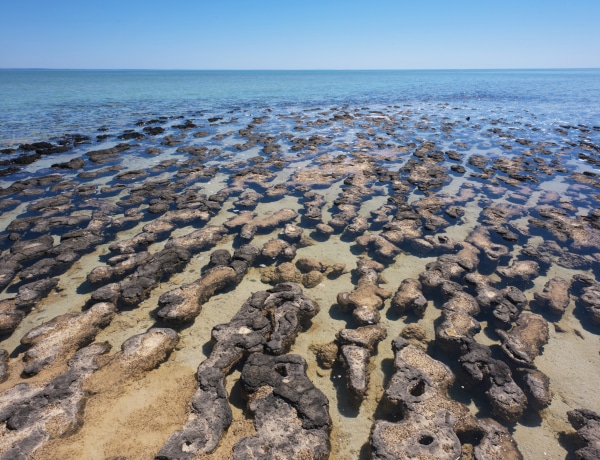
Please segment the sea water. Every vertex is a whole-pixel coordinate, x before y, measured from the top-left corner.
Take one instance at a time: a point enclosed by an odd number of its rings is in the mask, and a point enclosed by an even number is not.
[[[285,107],[308,108],[321,105],[372,104],[383,105],[408,104],[427,107],[439,103],[459,104],[484,112],[496,110],[506,114],[528,110],[551,123],[600,124],[600,69],[581,69],[577,70],[434,70],[364,71],[219,71],[83,70],[0,70],[0,147],[10,146],[28,140],[43,140],[52,136],[76,132],[88,132],[103,126],[114,128],[130,126],[136,119],[189,114],[197,111],[214,112],[227,109],[261,107]]]

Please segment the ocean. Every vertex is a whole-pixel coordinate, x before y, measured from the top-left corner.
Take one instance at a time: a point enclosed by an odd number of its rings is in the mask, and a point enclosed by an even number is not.
[[[0,457],[16,450],[33,459],[193,458],[192,450],[207,448],[207,458],[229,458],[251,444],[285,458],[309,458],[309,452],[292,449],[325,449],[332,460],[382,458],[385,448],[401,459],[414,445],[435,459],[439,432],[448,433],[449,449],[463,458],[495,458],[572,459],[580,445],[567,413],[584,407],[600,414],[600,311],[600,69],[543,69],[537,70],[260,71],[0,70],[0,349],[0,410],[9,420],[0,435]],[[210,363],[209,375],[221,375],[231,419],[210,449],[194,420],[206,420],[203,430],[220,425],[196,403],[207,396],[199,382]],[[307,365],[269,373],[282,387],[259,390],[249,398],[246,366],[254,353],[300,355]],[[280,315],[271,306],[245,324],[249,298],[288,281],[319,307],[298,313],[299,297],[290,293]],[[326,400],[330,420],[318,429],[304,430],[302,404],[294,404],[294,378]],[[405,376],[395,365],[401,361],[421,382],[394,396]],[[22,416],[23,407],[49,395],[57,399]],[[251,350],[243,348],[248,333],[265,334]],[[261,398],[272,398],[288,418],[280,419]],[[81,357],[102,349],[104,354],[88,365]],[[71,383],[68,397],[55,390],[66,379]],[[411,342],[403,355],[398,349],[398,336]],[[180,430],[196,440],[178,446]],[[273,351],[273,338],[283,336],[281,350]],[[222,332],[235,326],[237,340]]]
[[[490,110],[511,111],[529,110],[554,123],[599,123],[600,69],[580,69],[574,70],[447,70],[424,71],[414,70],[390,71],[240,71],[34,70],[0,70],[0,146],[11,145],[24,139],[43,138],[72,132],[90,131],[106,125],[112,128],[121,128],[140,118],[189,114],[199,110],[210,112],[239,108],[302,108],[322,105],[369,104],[381,105],[408,104],[426,107],[440,103],[459,104],[485,112]]]

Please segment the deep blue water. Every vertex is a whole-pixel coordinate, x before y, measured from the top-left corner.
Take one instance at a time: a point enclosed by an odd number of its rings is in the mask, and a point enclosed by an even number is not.
[[[437,104],[451,104],[459,107],[485,111],[498,111],[507,116],[515,112],[529,111],[539,117],[540,123],[600,124],[600,69],[547,70],[329,71],[126,71],[48,70],[0,70],[0,146],[9,146],[28,140],[43,140],[55,135],[91,132],[102,126],[118,129],[127,127],[140,118],[161,116],[186,115],[200,111],[208,114],[226,110],[246,109],[271,107],[281,109],[288,107],[297,109],[346,105],[367,105],[371,106],[406,105],[433,111]]]

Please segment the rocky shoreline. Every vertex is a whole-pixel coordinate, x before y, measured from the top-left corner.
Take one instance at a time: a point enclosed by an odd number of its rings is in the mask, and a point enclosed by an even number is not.
[[[600,329],[600,173],[600,127],[561,125],[541,132],[535,121],[511,122],[485,115],[473,120],[461,110],[440,106],[441,115],[398,106],[380,110],[343,107],[290,113],[265,109],[263,113],[142,120],[126,132],[70,135],[47,142],[35,142],[1,150],[0,354],[0,458],[77,458],[378,458],[586,458],[598,458],[600,398],[593,396],[600,371],[598,336]],[[140,384],[158,400],[141,402],[134,418],[114,422],[128,435],[100,434],[89,453],[81,443],[102,420],[101,400],[130,404]],[[555,346],[588,351],[566,376],[547,352]],[[162,388],[161,369],[169,369],[182,387]],[[569,393],[568,377],[577,379],[586,394]],[[151,440],[141,435],[151,420],[160,434]],[[27,169],[56,158],[49,168]],[[155,412],[173,413],[158,423]],[[544,449],[550,457],[535,456],[536,448]],[[537,428],[538,437],[521,435]]]

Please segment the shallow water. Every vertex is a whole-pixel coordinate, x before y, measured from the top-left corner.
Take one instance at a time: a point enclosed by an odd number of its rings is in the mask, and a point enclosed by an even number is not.
[[[339,330],[356,325],[350,314],[340,311],[336,294],[355,289],[357,257],[378,257],[339,230],[329,237],[317,234],[315,222],[303,217],[305,199],[298,186],[306,186],[324,197],[322,221],[326,223],[340,211],[335,202],[349,186],[345,179],[362,177],[358,214],[368,219],[370,234],[382,233],[371,213],[401,194],[414,209],[427,197],[438,197],[443,204],[431,212],[446,222],[428,229],[421,218],[423,235],[446,235],[459,242],[485,223],[484,208],[493,205],[508,205],[519,211],[504,224],[517,234],[517,241],[506,241],[494,233],[493,242],[507,246],[509,253],[498,266],[523,258],[523,247],[553,241],[586,259],[584,268],[571,269],[557,257],[530,282],[519,285],[530,302],[553,276],[570,280],[577,272],[599,276],[600,247],[574,248],[572,238],[564,241],[532,224],[541,204],[559,207],[574,221],[598,208],[599,195],[593,181],[598,168],[577,156],[582,152],[595,160],[600,154],[600,130],[597,115],[586,100],[600,101],[595,71],[550,72],[380,73],[377,85],[369,73],[352,73],[326,80],[324,73],[278,74],[227,73],[121,74],[24,74],[31,103],[45,87],[43,102],[22,121],[3,119],[2,146],[7,148],[75,131],[91,138],[66,153],[48,155],[2,178],[3,198],[23,203],[3,210],[0,223],[4,261],[15,239],[27,240],[41,236],[33,230],[7,231],[14,218],[98,213],[101,205],[116,205],[108,215],[114,221],[137,207],[144,219],[128,228],[107,227],[104,241],[87,249],[61,277],[57,288],[44,297],[0,344],[9,354],[9,375],[0,392],[22,382],[43,384],[66,369],[66,358],[53,363],[31,378],[22,377],[24,347],[18,341],[31,329],[59,315],[83,311],[94,289],[85,279],[92,269],[106,263],[112,243],[129,239],[162,214],[148,213],[152,192],[138,203],[126,203],[138,187],[161,179],[157,192],[175,184],[168,208],[175,209],[173,198],[193,190],[209,195],[227,190],[227,198],[206,223],[180,224],[143,249],[155,254],[170,240],[207,225],[221,225],[244,210],[236,204],[241,192],[252,189],[262,194],[275,183],[288,186],[284,196],[263,197],[254,210],[260,219],[288,207],[301,213],[294,221],[312,241],[298,246],[296,256],[346,264],[346,273],[302,290],[322,308],[306,330],[300,332],[290,350],[306,358],[308,378],[328,397],[332,420],[331,459],[369,458],[369,434],[392,370],[391,342],[411,322],[423,326],[431,353],[455,370],[454,358],[447,356],[435,346],[435,329],[441,314],[441,302],[431,295],[424,318],[393,312],[389,298],[383,305],[380,324],[388,331],[370,362],[371,373],[368,394],[359,407],[350,402],[342,364],[326,369],[319,367],[310,346],[334,341]],[[266,271],[286,260],[258,260],[235,288],[213,295],[190,325],[171,325],[179,334],[179,344],[164,363],[133,381],[108,373],[88,384],[92,390],[79,431],[47,442],[31,458],[152,458],[175,430],[181,429],[189,413],[196,368],[210,354],[210,331],[215,325],[228,322],[252,293],[272,286],[260,280]],[[534,365],[550,377],[553,403],[539,414],[529,410],[517,423],[507,425],[525,459],[562,458],[572,454],[566,411],[584,406],[600,413],[600,398],[596,391],[600,373],[598,329],[584,311],[573,288],[570,305],[561,319],[544,315],[550,321],[550,338]],[[158,283],[135,308],[120,309],[110,324],[95,335],[95,342],[109,341],[115,354],[124,341],[160,323],[155,315],[160,295],[199,278],[214,249],[234,250],[241,243],[237,230],[229,230],[217,245],[197,252],[182,269]],[[393,260],[386,260],[382,287],[394,292],[405,278],[417,278],[442,252],[423,252],[405,244]],[[239,383],[240,365],[226,377],[234,421],[211,458],[227,458],[236,441],[254,431]],[[448,177],[425,190],[409,180],[416,151],[427,143],[434,143],[429,152],[444,152],[438,164]],[[216,150],[201,159],[201,164],[219,167],[212,177],[178,176],[194,156],[178,149],[193,146]],[[479,417],[491,416],[490,407],[481,394],[466,392],[458,379],[451,392]],[[148,121],[161,115],[170,117],[149,125],[164,127],[164,133],[135,140],[118,140],[125,129],[143,130],[135,121]],[[105,164],[92,164],[85,153],[125,142],[132,146]],[[59,173],[61,189],[53,191],[51,185],[28,185],[23,192],[10,192],[15,181]],[[67,192],[72,207],[27,212],[29,204]],[[477,342],[500,348],[490,315],[481,315],[482,331],[474,337]],[[525,179],[510,181],[497,159],[520,159]],[[75,82],[82,88],[69,94],[68,105],[59,110],[61,96],[36,79],[51,78],[63,91]],[[250,243],[259,248],[272,238],[282,238],[283,226],[255,235]],[[83,157],[86,165],[76,170],[53,169],[51,165]],[[129,170],[144,170],[148,175],[133,181],[120,180],[114,175]],[[269,172],[264,181],[242,175],[254,164]],[[179,82],[184,89],[152,93],[163,80]],[[502,287],[509,284],[481,261],[479,269]],[[16,74],[1,73],[3,91],[14,91]],[[0,297],[13,298],[22,284],[17,275]],[[482,170],[468,161],[479,155],[487,159],[488,178],[481,178]],[[88,180],[77,174],[97,171],[108,166],[121,168]],[[384,177],[378,178],[376,170],[397,173],[403,189]],[[264,153],[265,137],[279,145],[280,153]],[[22,111],[28,100],[13,98],[3,103]],[[47,231],[59,243],[65,227],[55,227]],[[80,195],[75,191],[82,184],[96,186],[89,195]],[[167,135],[181,136],[176,146],[161,144]],[[590,183],[577,182],[573,172],[587,172]],[[104,93],[111,78],[120,82],[113,94]],[[323,138],[309,146],[293,147],[315,135]],[[454,219],[445,213],[454,204],[463,212]],[[256,143],[249,145],[242,130],[250,127]],[[123,185],[117,194],[102,191],[103,186]],[[567,80],[573,82],[570,94],[558,93]],[[154,170],[162,161],[174,159],[178,164]],[[188,119],[197,126],[191,129],[176,128]],[[6,159],[18,158],[22,150],[3,155]],[[339,171],[339,177],[321,176],[326,171]],[[297,181],[302,173],[308,173],[308,184]],[[465,167],[464,173],[449,169],[453,164]],[[159,148],[159,154],[147,154],[147,147]],[[460,159],[450,160],[448,151],[456,151]],[[585,223],[594,239],[599,231]],[[0,437],[0,453],[9,447]],[[225,94],[232,80],[236,91]],[[200,77],[206,86],[197,90]],[[550,164],[565,170],[545,169]],[[297,93],[288,88],[296,83]]]

